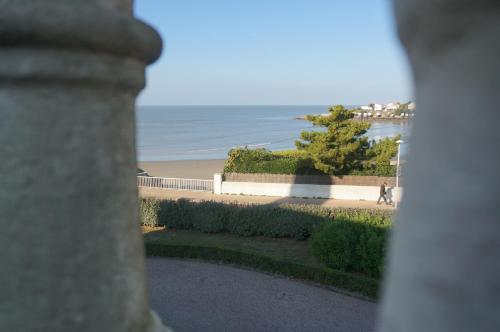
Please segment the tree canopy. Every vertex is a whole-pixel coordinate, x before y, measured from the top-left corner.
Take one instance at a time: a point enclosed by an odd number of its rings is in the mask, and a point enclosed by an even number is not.
[[[354,113],[341,105],[337,105],[330,108],[328,115],[310,115],[305,118],[315,125],[325,129],[322,131],[305,131],[301,133],[301,140],[296,141],[296,147],[300,150],[306,151],[308,155],[313,161],[315,168],[327,174],[340,175],[348,174],[355,170],[360,170],[383,166],[388,166],[392,157],[397,153],[397,141],[400,137],[392,138],[387,138],[378,142],[372,141],[371,143],[365,135],[371,125],[367,122],[357,121],[353,121]]]
[[[328,174],[344,174],[353,169],[360,168],[363,160],[365,159],[365,152],[369,147],[368,138],[363,136],[369,128],[370,124],[366,122],[359,122],[351,121],[355,114],[338,104],[330,109],[328,116],[320,115],[310,115],[305,118],[315,125],[327,129],[323,132],[315,131],[310,132],[306,131],[301,133],[301,140],[296,141],[296,145],[299,150],[305,150],[312,159],[316,168]]]

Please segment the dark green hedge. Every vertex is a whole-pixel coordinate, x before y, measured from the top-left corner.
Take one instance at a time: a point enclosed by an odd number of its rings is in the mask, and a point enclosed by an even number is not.
[[[358,272],[378,279],[383,271],[383,261],[389,228],[392,222],[392,211],[355,208],[326,208],[315,205],[249,205],[231,204],[208,201],[202,202],[193,202],[185,200],[159,200],[147,198],[140,201],[141,221],[146,226],[165,226],[176,229],[196,230],[205,233],[228,233],[240,236],[264,236],[274,238],[292,238],[305,241],[312,235],[311,246],[312,254],[333,271],[301,267],[299,268],[290,263],[272,264],[272,258],[256,257],[226,250],[222,252],[212,249],[194,247],[182,248],[165,244],[159,247],[148,244],[152,255],[160,250],[167,250],[170,256],[177,252],[188,257],[201,258],[208,249],[210,257],[221,257],[231,262],[264,269],[273,272],[272,268],[283,274],[324,283],[359,292],[375,294],[377,287],[371,284],[370,291],[359,289],[358,281],[353,281],[351,275],[344,280],[342,276],[344,272]],[[348,285],[352,281],[358,286]],[[196,252],[190,256],[191,249]]]
[[[355,170],[351,171],[349,175],[368,176],[375,176],[392,177],[396,176],[396,170],[397,170],[396,166],[390,165],[375,165],[377,166],[368,167],[364,169],[360,170]]]
[[[152,227],[156,227],[161,225],[160,216],[160,201],[156,199],[151,199],[141,199],[139,202],[139,217],[141,224],[147,226]]]
[[[313,267],[284,260],[257,254],[226,249],[193,245],[173,245],[156,242],[146,242],[146,255],[154,256],[201,259],[214,262],[220,262],[228,264],[235,264],[254,268],[261,271],[275,273],[290,277],[306,280],[326,285],[330,285],[353,292],[361,294],[371,298],[376,298],[378,294],[379,284],[378,280],[360,275],[353,274],[327,268]]]
[[[164,226],[177,229],[192,229],[206,233],[229,233],[241,236],[263,236],[277,238],[293,238],[302,240],[309,238],[316,228],[326,221],[340,218],[354,221],[385,225],[389,225],[392,217],[392,212],[388,210],[381,210],[346,208],[326,208],[316,205],[250,205],[232,204],[209,201],[195,202],[184,200],[159,200],[148,198],[140,200],[141,223],[147,226]]]
[[[264,149],[258,149],[254,150],[246,149],[234,149],[229,152],[228,158],[225,165],[224,172],[229,173],[255,173],[278,174],[291,174],[312,175],[325,174],[320,171],[315,169],[313,162],[311,159],[305,156],[285,155],[276,154]]]
[[[313,236],[311,242],[312,253],[323,263],[327,266],[331,268],[349,272],[352,271],[363,273],[377,278],[381,276],[383,271],[385,251],[389,226],[371,222],[365,223],[355,222],[340,219],[342,220],[334,220],[323,224],[320,228]]]
[[[241,236],[261,236],[283,238],[307,239],[312,233],[314,229],[325,220],[324,216],[311,214],[294,207],[267,205],[247,205],[220,203],[211,201],[195,202],[184,200],[170,200],[160,201],[153,199],[143,199],[141,203],[142,223],[147,226],[164,226],[177,229],[192,229],[206,233],[229,233]]]
[[[225,164],[224,172],[229,173],[253,173],[276,174],[307,175],[326,175],[315,168],[313,160],[305,154],[298,151],[287,151],[286,153],[272,152],[265,149],[254,149],[256,150],[238,148],[230,151]],[[373,165],[357,170],[353,170],[344,175],[375,176],[396,176],[396,166],[388,165]]]

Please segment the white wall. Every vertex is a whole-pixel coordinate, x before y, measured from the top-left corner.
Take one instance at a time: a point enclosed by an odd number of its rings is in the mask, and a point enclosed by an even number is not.
[[[214,194],[222,194],[222,189],[223,177],[221,173],[217,173],[213,175],[215,176],[214,177],[213,190]]]
[[[222,182],[221,194],[232,194],[237,195],[242,194],[246,195],[284,197],[306,197],[331,198],[343,200],[356,200],[377,201],[379,194],[379,187],[371,186],[326,185],[299,184],[277,183],[238,182]],[[388,198],[395,200],[399,195],[397,189],[388,188]]]

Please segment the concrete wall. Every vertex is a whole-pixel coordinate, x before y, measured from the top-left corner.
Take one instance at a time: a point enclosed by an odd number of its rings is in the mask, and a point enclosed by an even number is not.
[[[345,200],[354,200],[377,201],[379,196],[380,185],[385,182],[388,183],[387,190],[388,193],[387,198],[393,201],[400,200],[402,193],[402,188],[395,188],[395,179],[386,177],[364,176],[346,176],[342,177],[326,176],[305,176],[270,174],[250,174],[228,173],[223,175],[219,174],[214,174],[214,193],[218,194],[264,196],[279,197],[293,197],[326,198]]]
[[[330,198],[344,200],[357,200],[376,201],[379,196],[379,186],[359,186],[337,185],[292,184],[288,183],[269,183],[247,182],[230,182],[224,181],[221,185],[221,189],[220,194],[228,194],[237,195],[241,194],[259,196],[288,197]],[[398,189],[389,187],[388,190],[388,198],[395,200],[399,198]]]
[[[371,186],[379,186],[385,182],[391,187],[395,187],[395,177],[363,176],[344,176],[340,177],[336,176],[318,175],[299,175],[277,174],[262,174],[258,173],[254,174],[240,173],[225,173],[223,176],[224,181],[233,182],[249,182],[272,183],[310,184],[326,185]],[[400,176],[399,182],[402,186],[402,180]]]

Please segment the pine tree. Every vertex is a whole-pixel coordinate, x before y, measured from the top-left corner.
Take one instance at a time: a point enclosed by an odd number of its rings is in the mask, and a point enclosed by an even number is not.
[[[348,174],[350,170],[362,168],[363,161],[366,160],[366,153],[370,146],[368,138],[363,136],[371,126],[366,122],[353,121],[354,113],[339,105],[337,105],[329,109],[329,116],[317,115],[306,116],[306,119],[315,125],[325,128],[325,131],[301,132],[301,141],[296,141],[296,145],[299,150],[305,150],[313,161],[315,168],[327,174],[338,175]]]

